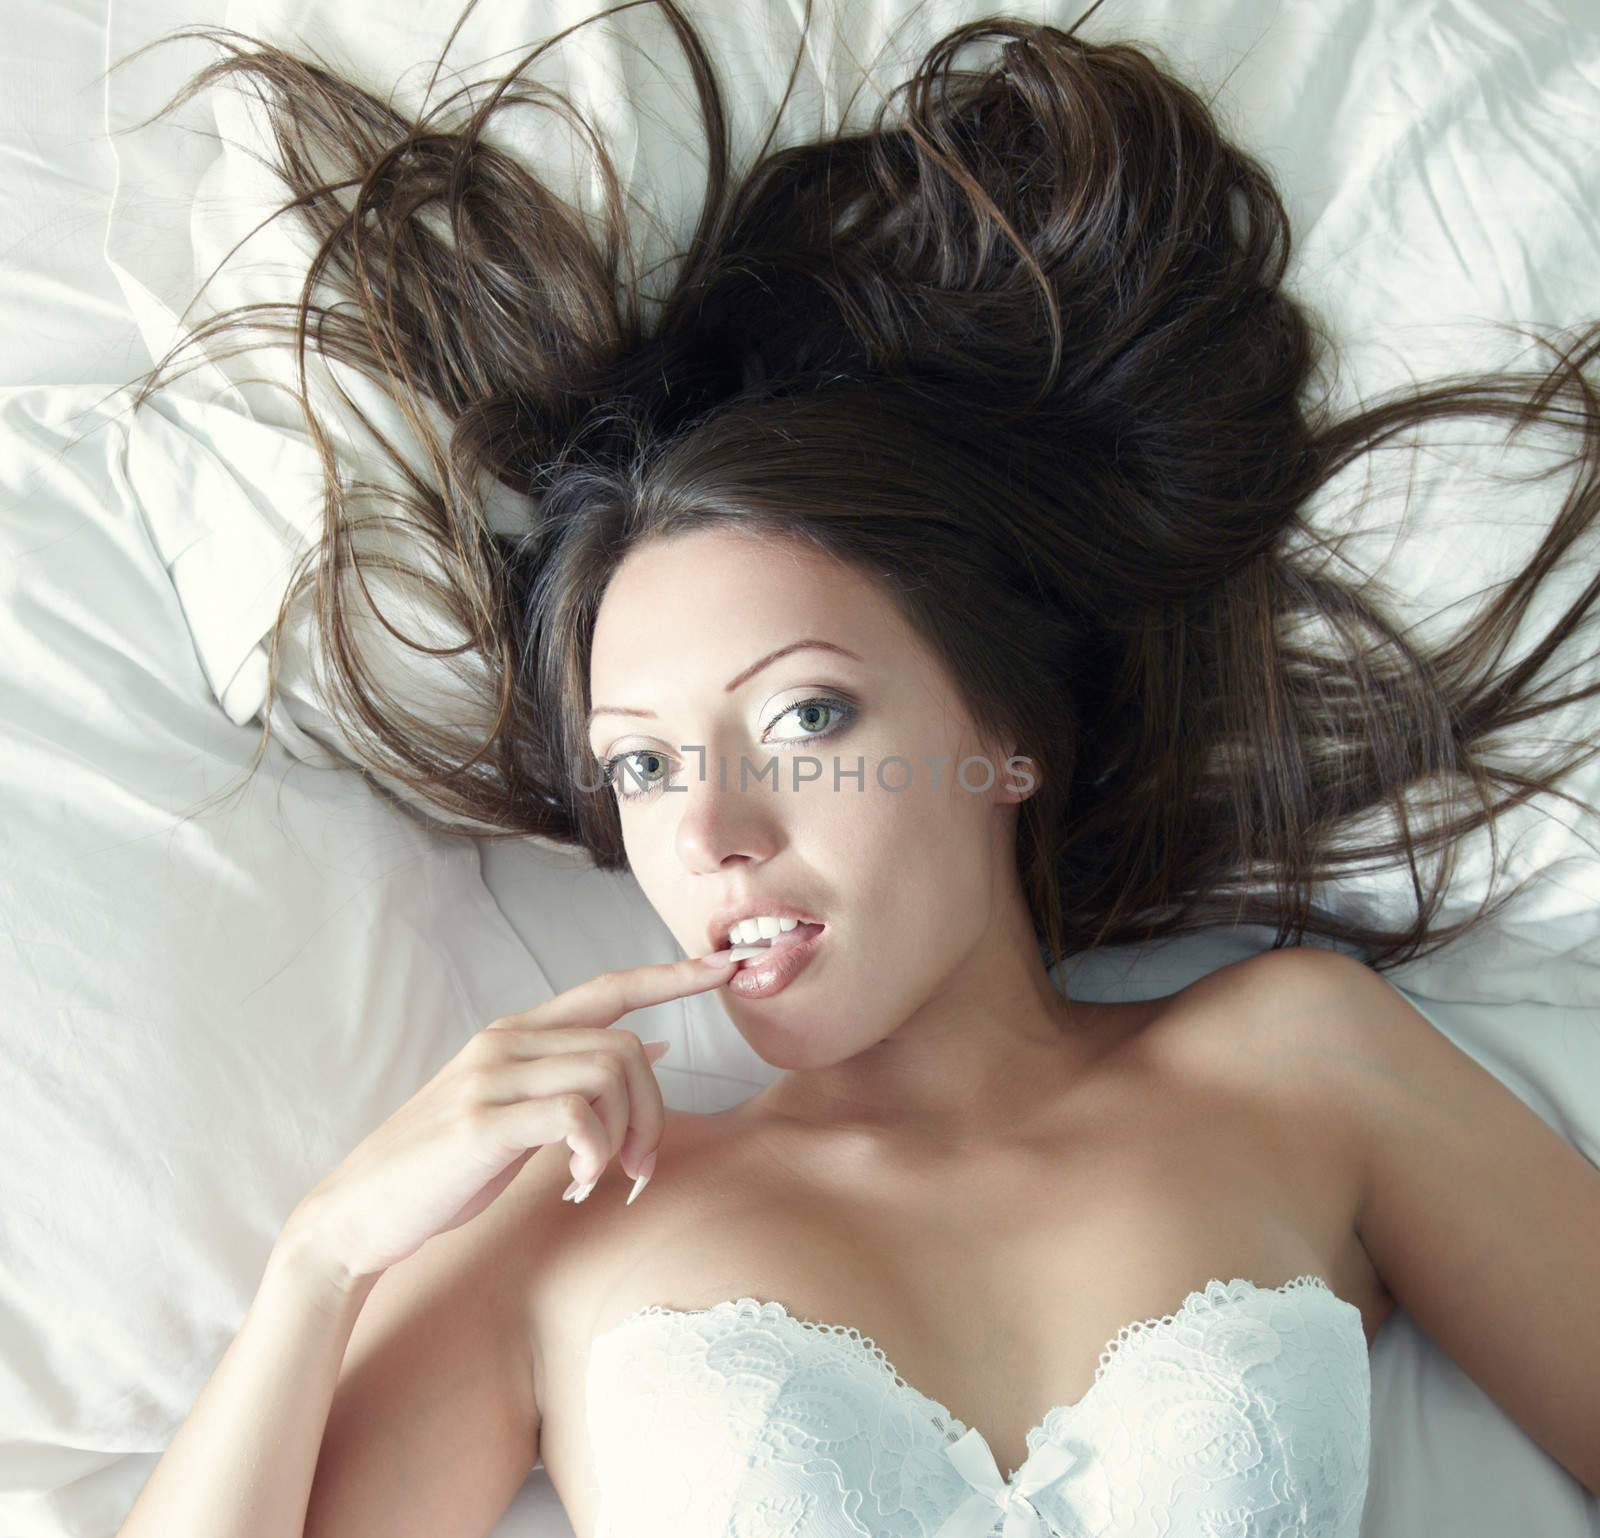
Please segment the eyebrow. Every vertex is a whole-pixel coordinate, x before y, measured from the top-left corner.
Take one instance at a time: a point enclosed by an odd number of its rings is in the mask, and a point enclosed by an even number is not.
[[[723,692],[730,693],[770,664],[795,651],[808,648],[821,649],[841,654],[859,662],[864,660],[855,653],[841,646],[821,638],[804,638],[790,643],[766,655],[725,684]],[[589,714],[586,724],[586,729],[603,713],[655,719],[656,712],[622,707],[595,707]]]

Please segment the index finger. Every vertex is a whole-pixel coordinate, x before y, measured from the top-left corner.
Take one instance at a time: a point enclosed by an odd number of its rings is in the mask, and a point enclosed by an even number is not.
[[[524,1012],[503,1017],[506,1024],[522,1026],[610,1026],[628,1012],[701,992],[723,983],[736,964],[726,959],[709,966],[706,958],[695,957],[669,963],[650,963],[601,973]],[[713,955],[731,956],[731,948]]]

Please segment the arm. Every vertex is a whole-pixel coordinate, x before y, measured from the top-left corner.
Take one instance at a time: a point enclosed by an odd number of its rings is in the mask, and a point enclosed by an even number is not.
[[[323,1435],[346,1346],[376,1276],[343,1285],[320,1263],[291,1222],[273,1247],[259,1288],[240,1329],[119,1530],[118,1538],[183,1538],[204,1533],[210,1538],[302,1538],[305,1514]]]
[[[1251,1059],[1272,1069],[1285,1096],[1296,1097],[1305,1115],[1336,1114],[1359,1153],[1366,1177],[1357,1231],[1384,1284],[1409,1316],[1511,1419],[1590,1493],[1600,1493],[1600,1239],[1600,1172],[1497,1077],[1454,1044],[1377,972],[1348,955],[1312,948],[1290,948],[1251,959],[1271,1009],[1251,1044]]]
[[[540,1433],[530,1301],[546,1258],[558,1252],[560,1193],[569,1176],[564,1142],[542,1146],[486,1211],[459,1227],[436,1235],[389,1269],[351,1282],[317,1243],[315,1225],[301,1207],[285,1226],[241,1329],[120,1530],[117,1538],[433,1538],[490,1533],[539,1459]]]

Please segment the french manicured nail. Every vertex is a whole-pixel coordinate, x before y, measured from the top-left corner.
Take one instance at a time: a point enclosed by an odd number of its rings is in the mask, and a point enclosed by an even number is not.
[[[728,947],[721,950],[704,955],[699,959],[704,963],[713,966],[719,966],[725,964],[731,959],[734,947]]]
[[[656,1165],[657,1153],[653,1152],[640,1163],[638,1175],[625,1205],[630,1205],[652,1177]]]
[[[563,1195],[563,1200],[571,1200],[575,1203],[582,1202],[593,1189],[598,1180],[598,1176],[585,1184],[575,1179]]]

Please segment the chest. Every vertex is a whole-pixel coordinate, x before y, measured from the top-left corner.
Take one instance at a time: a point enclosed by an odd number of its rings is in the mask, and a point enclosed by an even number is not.
[[[612,1169],[570,1223],[536,1309],[542,1460],[580,1538],[594,1529],[598,1500],[587,1425],[586,1366],[593,1337],[649,1304],[697,1310],[737,1296],[776,1300],[795,1318],[852,1329],[875,1344],[898,1376],[984,1435],[1003,1477],[1024,1462],[1027,1434],[1052,1406],[1075,1402],[1087,1392],[1107,1345],[1124,1327],[1169,1315],[1210,1279],[1242,1278],[1268,1288],[1311,1272],[1363,1311],[1369,1343],[1382,1319],[1382,1290],[1352,1229],[1358,1191],[1339,1149],[1302,1126],[1289,1129],[1259,1106],[1148,1084],[1134,1076],[1108,1082],[1040,1143],[910,1167],[853,1163],[836,1149],[726,1134],[711,1119],[672,1113],[653,1182],[632,1207],[623,1206],[630,1182]]]

